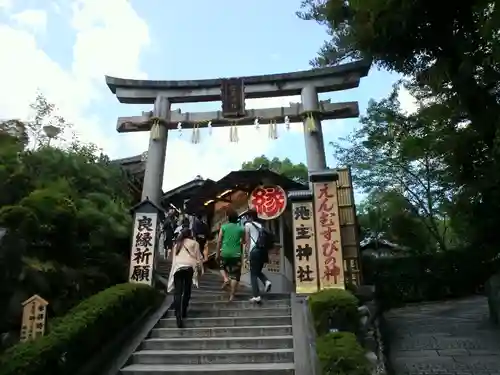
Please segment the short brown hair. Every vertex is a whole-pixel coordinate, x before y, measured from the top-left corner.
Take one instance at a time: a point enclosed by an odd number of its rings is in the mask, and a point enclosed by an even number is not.
[[[228,208],[226,212],[227,217],[229,222],[232,223],[237,223],[238,221],[238,215],[236,211],[232,208]]]

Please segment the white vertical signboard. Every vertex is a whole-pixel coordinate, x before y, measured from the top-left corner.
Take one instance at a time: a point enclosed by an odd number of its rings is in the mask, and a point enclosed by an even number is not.
[[[158,215],[155,213],[141,213],[139,212],[135,214],[134,221],[134,228],[130,261],[129,282],[140,283],[151,285],[153,284],[153,275],[157,224],[157,219]]]

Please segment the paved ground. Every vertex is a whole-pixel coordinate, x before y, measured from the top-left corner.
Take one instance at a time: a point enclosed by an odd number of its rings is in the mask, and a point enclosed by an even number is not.
[[[390,347],[392,364],[396,375],[500,375],[500,330],[491,326],[488,321],[488,310],[486,297],[475,296],[469,298],[451,301],[413,305],[389,311],[385,315],[392,338]]]

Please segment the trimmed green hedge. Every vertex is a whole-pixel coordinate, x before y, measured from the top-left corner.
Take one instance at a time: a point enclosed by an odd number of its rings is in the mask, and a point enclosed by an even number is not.
[[[75,373],[119,333],[132,323],[161,298],[159,293],[151,287],[138,284],[127,283],[117,285],[107,289],[85,300],[71,310],[66,315],[50,326],[50,331],[44,336],[33,341],[18,344],[8,349],[0,358],[0,375],[65,375]]]
[[[341,331],[345,331],[354,333],[358,332],[359,326],[358,299],[350,292],[342,289],[327,289],[311,295],[308,300],[310,308],[313,318],[316,331],[319,336],[329,332],[331,327]]]
[[[369,362],[365,356],[364,350],[358,342],[354,334],[347,332],[334,332],[319,337],[316,342],[316,347],[323,375],[371,375],[371,367]]]
[[[491,260],[487,255],[482,256],[481,251],[466,250],[450,250],[446,252],[428,255],[414,256],[399,258],[363,258],[363,265],[364,283],[376,286],[377,298],[384,309],[400,306],[405,303],[447,299],[470,295],[475,293],[483,288],[486,281],[499,267],[500,259]]]

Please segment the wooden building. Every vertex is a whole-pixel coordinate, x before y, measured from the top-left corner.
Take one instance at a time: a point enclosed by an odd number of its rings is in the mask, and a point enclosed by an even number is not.
[[[273,232],[280,245],[276,250],[270,253],[270,259],[269,263],[264,271],[273,283],[273,290],[277,292],[285,292],[292,291],[294,287],[294,256],[292,236],[292,226],[291,207],[287,202],[287,195],[289,191],[304,190],[310,186],[299,183],[266,169],[258,170],[234,171],[217,181],[198,178],[165,193],[161,205],[166,208],[173,205],[190,215],[202,215],[210,226],[212,235],[209,242],[209,253],[215,252],[217,237],[220,226],[227,220],[226,213],[229,207],[233,208],[239,214],[242,225],[246,220],[245,214],[251,205],[256,208],[265,226]],[[243,266],[242,282],[249,283],[248,261]],[[245,253],[245,259],[249,258]]]
[[[138,155],[136,156],[112,160],[111,163],[120,166],[124,171],[127,175],[128,179],[128,186],[133,195],[133,204],[139,203],[141,199],[142,188],[145,170],[145,160],[143,155]]]

